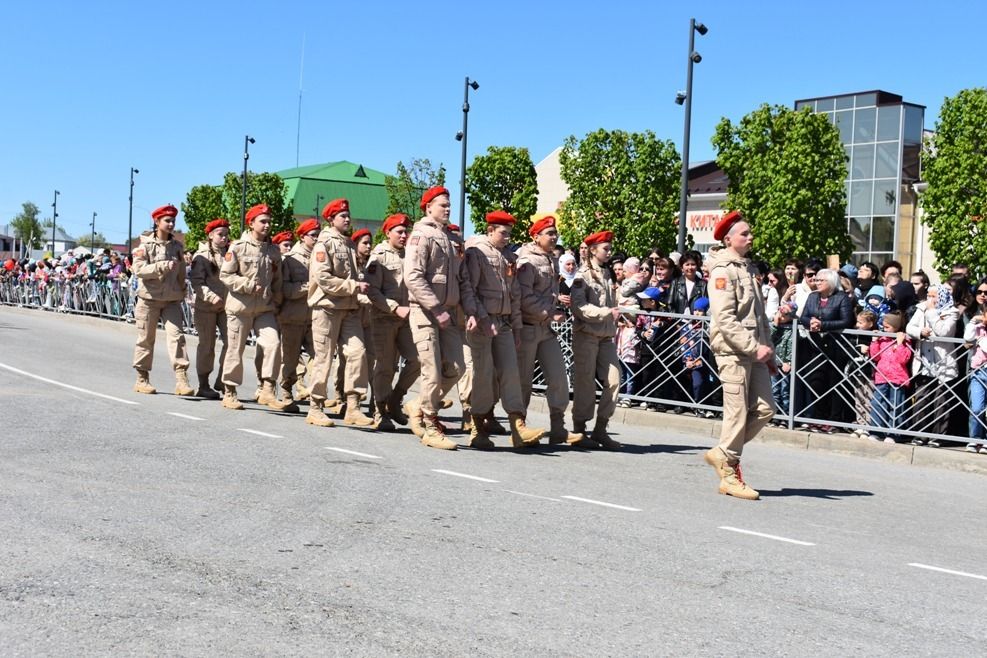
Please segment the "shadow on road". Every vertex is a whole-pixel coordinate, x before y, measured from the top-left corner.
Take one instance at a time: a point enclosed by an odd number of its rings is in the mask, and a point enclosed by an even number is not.
[[[779,490],[771,491],[759,490],[761,497],[795,497],[793,496],[816,498],[822,498],[830,500],[838,500],[846,497],[863,496],[874,496],[872,492],[865,491],[851,490],[817,489],[797,489],[783,488]]]
[[[620,452],[634,454],[652,454],[661,453],[682,454],[695,455],[702,451],[708,450],[709,446],[680,445],[674,444],[661,444],[641,445],[625,444]]]

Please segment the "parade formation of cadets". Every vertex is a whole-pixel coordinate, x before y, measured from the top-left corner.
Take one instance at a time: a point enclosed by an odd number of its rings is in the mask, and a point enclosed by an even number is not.
[[[438,415],[457,385],[470,448],[494,449],[493,434],[508,434],[515,450],[537,445],[546,435],[549,443],[613,451],[623,447],[607,433],[619,382],[619,365],[614,339],[618,308],[608,267],[614,235],[608,231],[591,234],[582,243],[589,249],[568,295],[560,294],[556,218],[550,214],[536,216],[529,230],[531,241],[514,252],[508,243],[516,219],[502,210],[486,214],[486,232],[464,243],[457,227],[450,225],[450,191],[440,186],[425,191],[420,202],[423,217],[413,224],[403,213],[387,217],[382,226],[383,241],[374,248],[367,228],[352,233],[348,200],[332,200],[323,209],[324,228],[316,217],[304,221],[293,231],[270,236],[272,217],[266,204],[255,205],[245,213],[246,233],[230,244],[228,221],[216,218],[205,226],[206,239],[195,252],[190,271],[198,343],[196,358],[197,391],[189,383],[181,304],[186,288],[182,247],[172,238],[178,209],[169,204],[153,211],[154,229],[141,236],[133,267],[139,281],[135,312],[138,336],[135,349],[136,393],[156,393],[149,381],[157,323],[163,321],[178,395],[220,400],[226,409],[243,409],[236,390],[243,380],[243,352],[251,330],[256,336],[257,402],[279,412],[299,413],[298,400],[310,400],[305,422],[320,427],[333,427],[329,414],[339,413],[345,425],[388,432],[407,424],[425,447],[456,450]],[[721,443],[703,456],[720,477],[720,493],[753,500],[759,495],[742,480],[739,463],[742,448],[772,416],[767,369],[772,362],[760,288],[753,283],[749,259],[750,228],[736,212],[727,214],[714,231],[727,247],[712,269],[710,291],[713,320],[711,345],[718,362],[724,363],[724,423]],[[572,433],[564,424],[569,389],[562,350],[551,323],[563,321],[567,307],[573,316],[573,372]],[[526,421],[536,362],[545,376],[550,429],[533,428]],[[498,400],[508,415],[509,428],[503,428],[492,416]],[[223,344],[218,375],[211,384],[218,335]],[[368,398],[372,417],[363,414],[360,403]],[[419,394],[405,399],[416,380]],[[597,403],[597,379],[604,385]]]

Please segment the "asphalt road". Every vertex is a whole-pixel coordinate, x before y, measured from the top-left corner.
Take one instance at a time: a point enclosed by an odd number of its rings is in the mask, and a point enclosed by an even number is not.
[[[714,472],[700,460],[711,439],[679,430],[615,427],[627,449],[619,454],[544,447],[529,453],[426,450],[409,432],[388,435],[345,428],[316,428],[249,403],[243,412],[226,411],[218,402],[176,398],[164,350],[158,349],[152,381],[163,393],[143,397],[132,392],[132,325],[2,307],[0,319],[0,655],[180,654],[475,655],[599,656],[604,655],[983,655],[987,630],[987,534],[983,518],[987,480],[982,476],[753,443],[745,454],[745,477],[764,497],[753,503],[717,495]],[[255,382],[247,381],[240,397],[250,396]],[[544,424],[548,418],[532,415],[528,424]]]

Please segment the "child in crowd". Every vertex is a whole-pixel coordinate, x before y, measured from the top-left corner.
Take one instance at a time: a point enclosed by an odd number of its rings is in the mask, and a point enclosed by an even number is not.
[[[863,308],[872,312],[877,318],[877,326],[883,326],[883,319],[885,314],[891,310],[890,306],[887,302],[885,296],[885,290],[883,286],[874,285],[866,294],[860,303]]]
[[[857,335],[854,338],[859,352],[849,364],[847,376],[854,388],[854,395],[855,425],[867,425],[871,424],[872,408],[871,402],[875,396],[874,370],[869,352],[873,336]],[[876,332],[877,316],[873,311],[865,309],[857,312],[855,329],[864,332]],[[853,430],[852,434],[860,438],[873,439],[865,428]]]
[[[641,392],[642,395],[653,396],[659,395],[663,392],[658,382],[661,378],[659,374],[660,365],[655,354],[661,350],[662,339],[665,333],[663,317],[642,314],[637,317],[636,330],[641,339],[640,352],[640,380],[645,387]],[[649,287],[636,295],[640,301],[642,311],[648,312],[667,310],[659,307],[664,291],[655,287]],[[647,403],[641,402],[639,406],[654,411],[664,410],[664,407],[652,402]]]
[[[640,340],[636,327],[636,317],[630,313],[618,316],[616,338],[618,357],[621,363],[621,384],[618,405],[624,408],[634,406],[629,396],[636,394],[635,380],[641,379],[638,372],[640,362]],[[634,257],[624,259],[623,265],[624,279],[618,290],[617,298],[618,306],[635,309],[640,309],[639,294],[644,288],[643,283],[646,278],[642,276],[640,260]]]
[[[779,371],[771,377],[773,397],[776,405],[778,414],[788,416],[790,407],[790,394],[792,358],[793,323],[797,310],[797,304],[793,301],[781,303],[773,319],[772,334],[771,338],[775,351],[776,364]],[[780,427],[787,427],[787,421],[776,417],[771,424]]]
[[[910,363],[912,356],[912,350],[904,330],[904,315],[899,311],[892,311],[885,314],[881,328],[885,334],[895,334],[894,337],[882,335],[873,340],[869,348],[869,354],[874,364],[874,374],[875,394],[872,405],[871,416],[871,424],[875,427],[890,430],[901,428],[906,423],[906,393],[910,380]],[[883,435],[885,443],[896,443],[893,432],[879,432],[878,435]]]
[[[704,403],[711,380],[707,353],[708,349],[704,341],[704,322],[700,320],[682,322],[680,330],[681,354],[687,380],[686,384],[690,392],[692,402],[696,404]],[[693,301],[690,311],[691,316],[704,317],[709,309],[709,299],[705,297],[699,297]],[[714,415],[712,411],[695,408],[695,415],[710,418]]]
[[[969,422],[969,438],[977,440],[967,444],[966,448],[967,452],[978,452],[987,455],[987,432],[985,428],[985,409],[987,409],[987,304],[982,304],[967,325],[964,334],[964,341],[972,346],[969,381],[969,400],[972,413]],[[983,295],[987,294],[987,280],[983,280],[977,287],[977,300],[984,299]]]

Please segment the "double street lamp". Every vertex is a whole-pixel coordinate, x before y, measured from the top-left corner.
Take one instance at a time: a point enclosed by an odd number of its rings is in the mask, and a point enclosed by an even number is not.
[[[90,249],[91,253],[95,254],[94,238],[95,232],[95,221],[97,216],[97,212],[93,211],[92,215],[91,228],[91,234]]]
[[[690,141],[693,65],[702,61],[702,57],[694,48],[695,34],[705,35],[709,30],[706,26],[692,18],[690,22],[689,50],[687,64],[687,76],[686,91],[676,93],[675,103],[680,105],[685,104],[684,132],[682,158],[679,222],[679,227],[677,249],[680,254],[685,254],[686,236],[686,219],[688,192],[689,147]]]
[[[57,199],[60,193],[57,189],[54,192],[54,200],[52,205],[53,209],[52,224],[52,243],[51,248],[52,258],[54,261],[55,255],[55,249],[56,227],[58,214],[57,211]]]
[[[464,232],[465,212],[465,188],[467,157],[468,120],[469,104],[469,89],[478,90],[479,86],[478,82],[472,80],[467,76],[465,79],[464,92],[463,115],[463,130],[456,133],[456,140],[461,142],[462,147],[461,152],[461,170],[460,189],[459,220],[460,230]]]
[[[134,175],[139,173],[138,169],[131,167],[130,172],[129,199],[128,226],[128,238],[127,247],[128,261],[132,262],[132,228],[133,206]]]
[[[242,233],[244,229],[246,209],[247,181],[247,177],[249,154],[249,144],[253,144],[256,140],[248,135],[245,135],[244,148],[244,159],[242,183],[241,215],[240,228]]]

